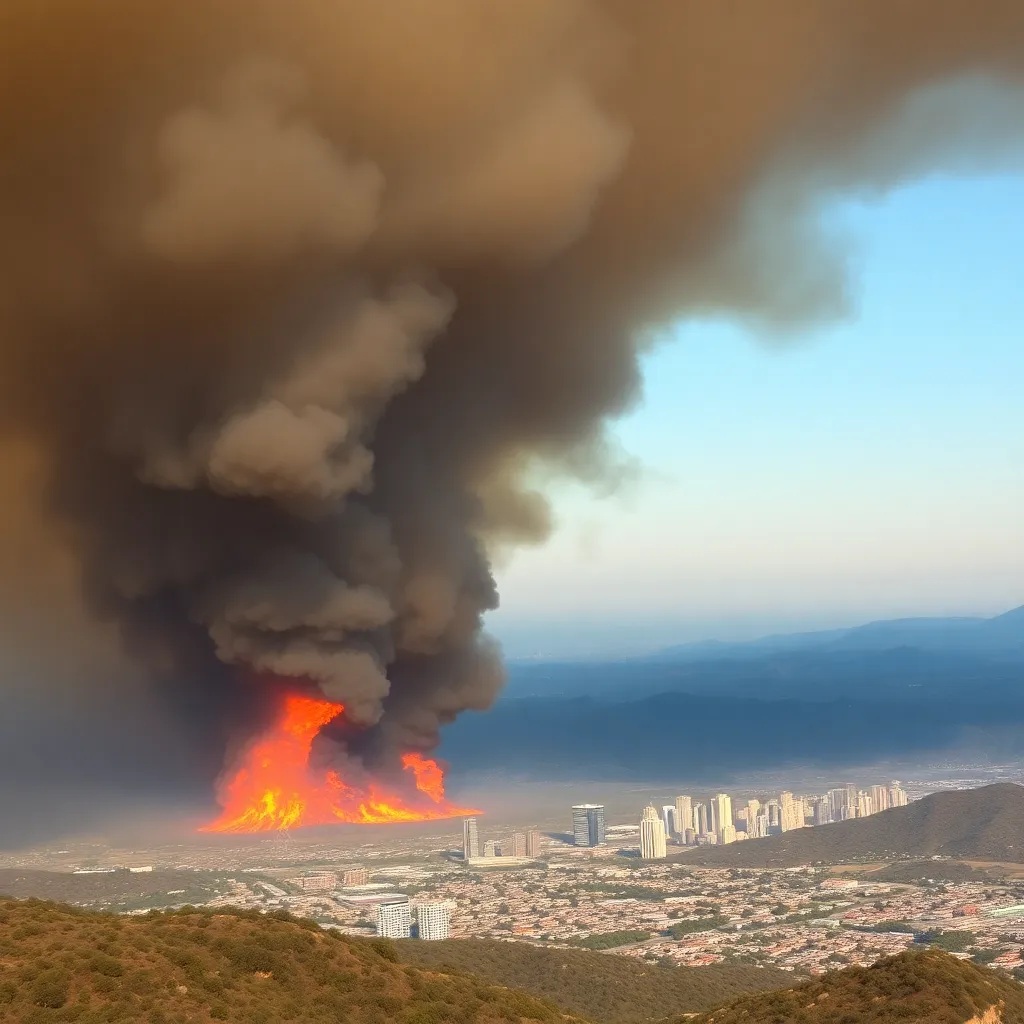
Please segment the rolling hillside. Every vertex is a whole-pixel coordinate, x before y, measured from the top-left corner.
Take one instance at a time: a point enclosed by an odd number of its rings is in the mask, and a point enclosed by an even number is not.
[[[573,1018],[531,996],[466,976],[448,976],[400,963],[395,946],[387,941],[351,940],[305,921],[242,912],[218,913],[193,910],[128,918],[82,911],[58,904],[31,901],[0,901],[0,1021],[21,1024],[74,1021],[78,1024],[209,1024],[214,1021],[261,1024],[291,1021],[301,1024],[439,1024],[445,1022],[568,1024]]]
[[[780,835],[681,854],[674,858],[690,863],[715,866],[782,867],[813,863],[840,863],[853,860],[940,856],[982,860],[1024,862],[1024,787],[1012,784],[997,784],[970,790],[932,794],[903,808],[895,808],[867,818],[788,832]]]
[[[866,968],[851,968],[831,973],[819,979],[769,994],[748,996],[699,1017],[679,1017],[676,1024],[780,1024],[793,1021],[802,1024],[882,1024],[910,1022],[925,1024],[1020,1024],[1024,1019],[1024,987],[1006,976],[935,951],[903,953]]]
[[[485,940],[461,939],[426,943],[413,940],[398,943],[401,959],[424,969],[441,970],[454,969],[469,972],[489,982],[518,988],[603,1024],[639,1024],[678,1013],[703,1011],[745,992],[762,991],[793,984],[793,975],[784,971],[743,966],[661,967],[630,959],[582,950],[546,949],[520,942],[514,943]]]
[[[782,972],[760,972],[763,982],[784,987],[734,998],[696,1018],[693,1012],[752,984],[755,980],[700,968],[691,972],[626,963],[615,957],[497,943],[406,943],[348,938],[286,915],[186,910],[129,917],[84,911],[37,900],[0,900],[0,1022],[15,1024],[190,1024],[284,1024],[587,1024],[575,1007],[594,1005],[592,1020],[611,1023],[782,1024],[848,1024],[923,1021],[933,1024],[1024,1024],[1024,988],[1006,976],[933,950],[903,954],[866,969],[852,967],[803,984]],[[520,978],[560,999],[562,1006],[492,982]]]

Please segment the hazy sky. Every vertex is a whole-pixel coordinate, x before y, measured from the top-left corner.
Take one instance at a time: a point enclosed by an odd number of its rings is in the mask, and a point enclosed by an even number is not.
[[[644,464],[640,480],[607,500],[569,489],[555,495],[560,530],[545,547],[520,553],[498,570],[504,607],[489,622],[512,656],[543,652],[566,654],[641,650],[678,640],[755,635],[773,630],[851,624],[873,618],[920,614],[993,614],[1024,602],[1024,267],[1024,176],[994,175],[982,177],[930,177],[873,202],[843,202],[825,214],[851,238],[856,308],[848,320],[780,341],[738,324],[687,322],[647,360],[645,401],[615,431],[623,446]]]

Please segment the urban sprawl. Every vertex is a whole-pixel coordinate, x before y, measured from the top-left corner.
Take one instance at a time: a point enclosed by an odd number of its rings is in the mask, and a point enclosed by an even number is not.
[[[810,798],[785,792],[771,799],[734,799],[724,793],[701,799],[681,795],[670,804],[645,807],[634,821],[607,824],[604,805],[589,803],[567,808],[562,832],[548,824],[503,833],[482,818],[465,818],[460,833],[441,835],[395,830],[376,842],[364,842],[353,829],[334,840],[307,839],[301,835],[231,840],[235,845],[174,845],[148,851],[42,850],[3,859],[0,866],[68,871],[110,877],[110,895],[76,901],[130,914],[186,904],[288,911],[350,934],[426,940],[471,937],[588,948],[649,961],[697,966],[728,962],[819,972],[849,963],[869,964],[926,936],[944,932],[959,954],[1006,967],[1019,967],[1024,943],[1024,881],[995,880],[967,869],[968,881],[943,881],[943,863],[936,860],[933,878],[887,877],[882,864],[814,865],[784,869],[715,868],[695,865],[687,849],[740,841],[877,813],[907,803],[907,791],[895,783],[861,790],[850,784]]]

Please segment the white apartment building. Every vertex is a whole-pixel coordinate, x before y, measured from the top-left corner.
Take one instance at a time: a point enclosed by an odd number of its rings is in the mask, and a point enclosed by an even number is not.
[[[437,941],[449,939],[452,907],[449,902],[431,902],[417,904],[418,937],[422,940]]]
[[[640,825],[640,855],[643,860],[662,859],[667,856],[667,844],[664,823],[653,806],[649,805],[644,810]]]
[[[687,795],[679,795],[675,801],[675,822],[678,833],[685,835],[685,830],[693,830],[694,824],[692,798]]]
[[[383,937],[396,939],[401,938],[409,938],[411,933],[411,919],[410,906],[407,898],[399,902],[383,902],[378,906],[377,915],[377,934]]]

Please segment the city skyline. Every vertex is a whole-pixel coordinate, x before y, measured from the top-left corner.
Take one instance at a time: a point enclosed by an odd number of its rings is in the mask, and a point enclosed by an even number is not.
[[[755,798],[748,799],[742,807],[734,806],[730,794],[721,792],[704,800],[696,800],[689,794],[678,795],[673,804],[663,804],[660,815],[652,803],[644,808],[639,824],[639,857],[643,860],[664,859],[667,855],[667,840],[672,839],[680,846],[727,845],[740,841],[763,838],[793,830],[867,817],[889,809],[906,806],[910,798],[896,779],[888,786],[876,784],[860,790],[854,782],[830,789],[824,794],[796,794],[786,789],[763,801]]]

